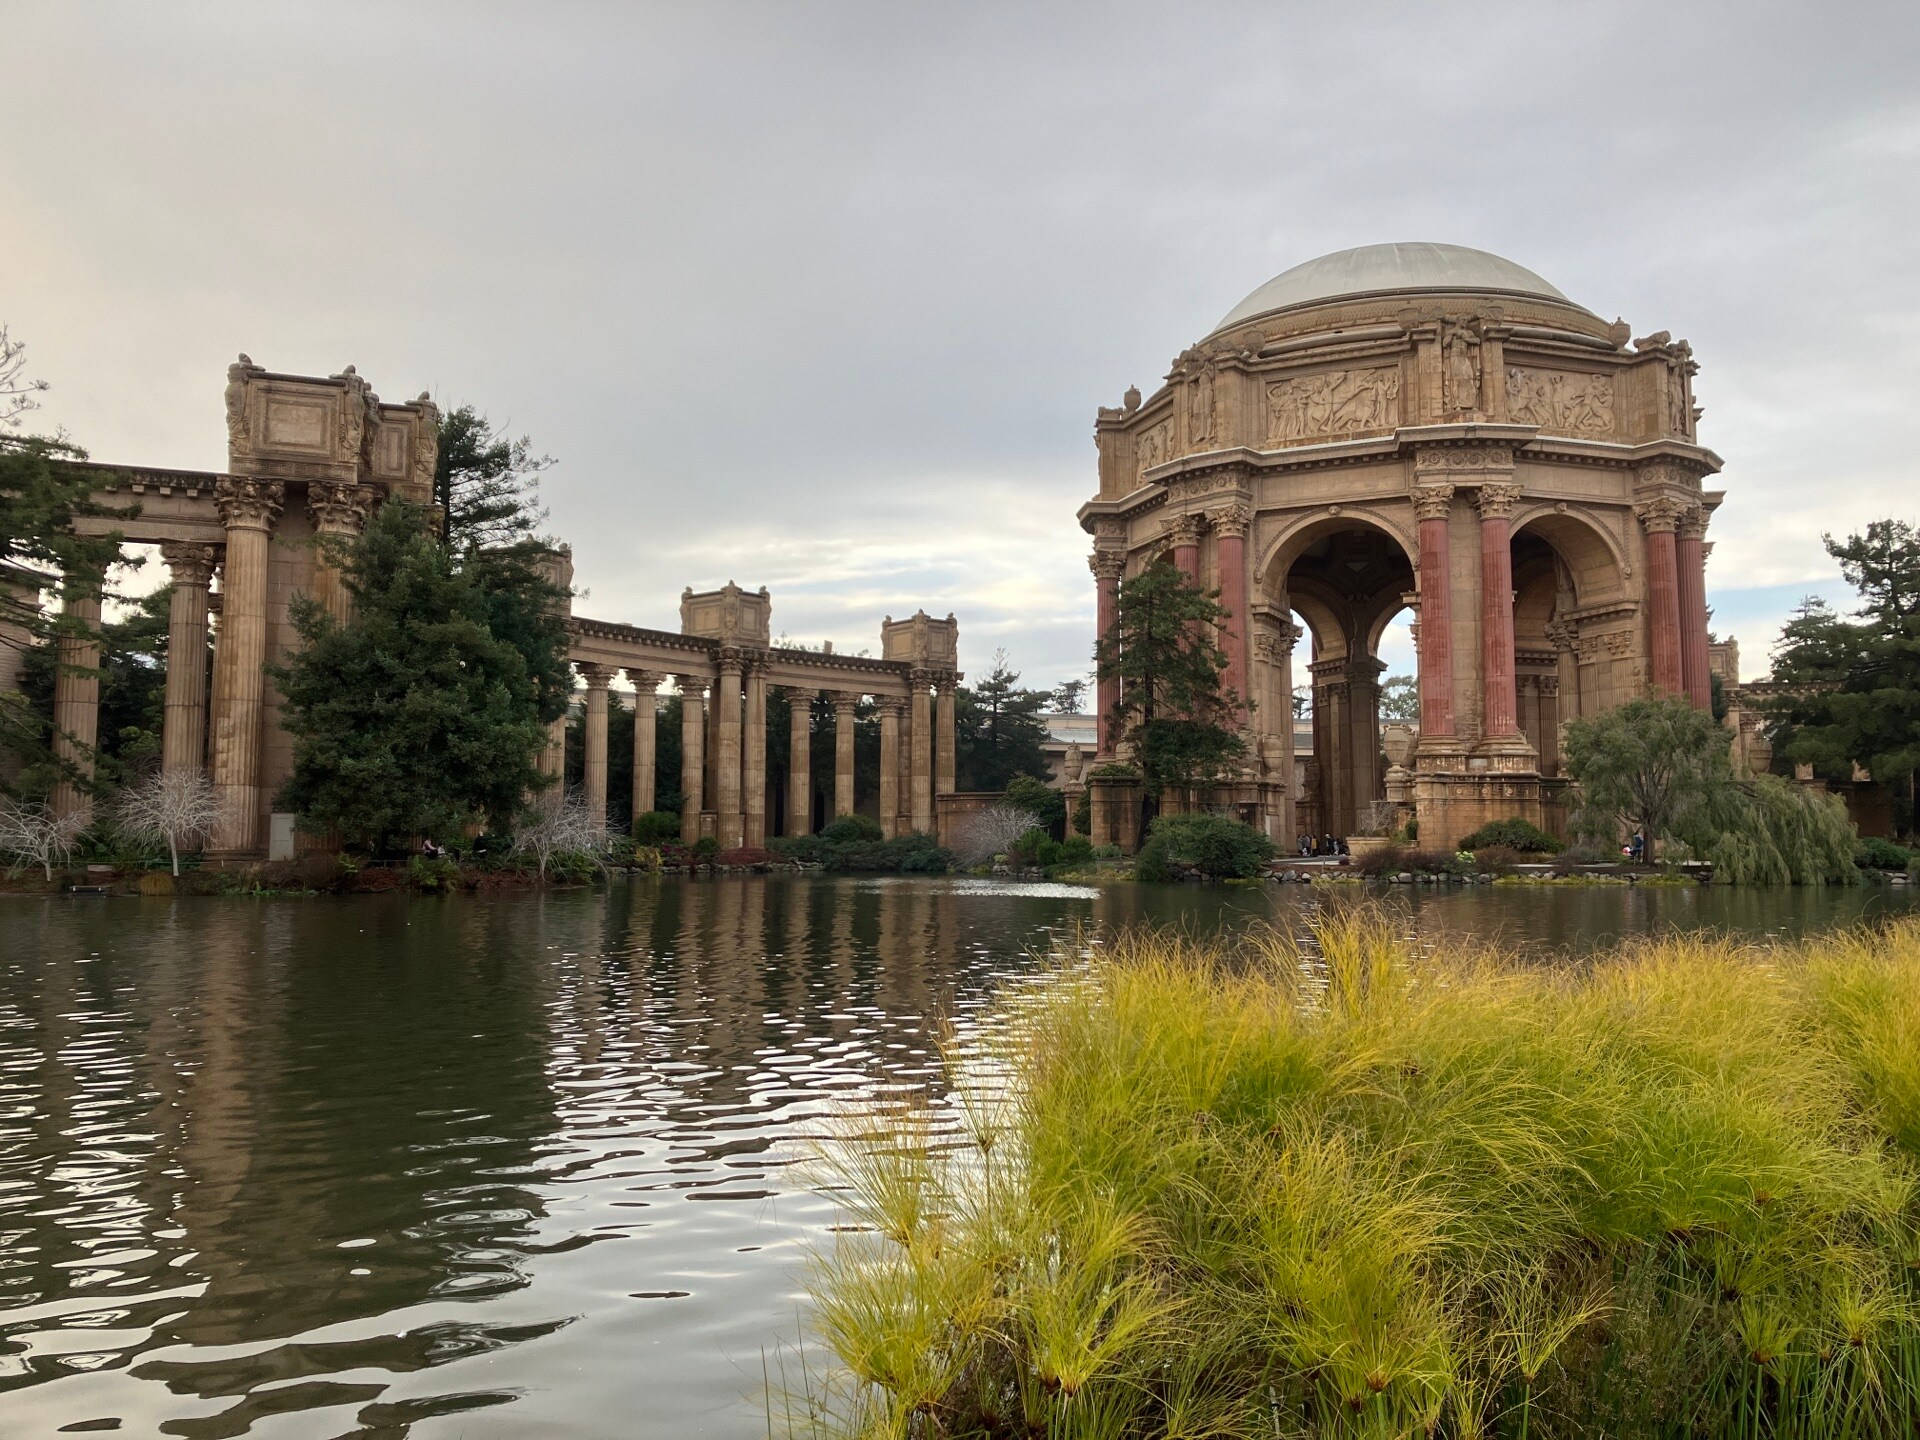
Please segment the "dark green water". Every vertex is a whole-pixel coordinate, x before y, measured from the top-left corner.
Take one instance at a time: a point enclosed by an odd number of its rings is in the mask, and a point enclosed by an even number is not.
[[[806,1138],[836,1109],[928,1083],[941,1021],[978,1007],[1056,928],[1167,920],[1207,927],[1295,917],[1310,893],[1294,887],[1241,891],[748,878],[621,883],[602,891],[476,899],[137,900],[0,898],[0,1437],[91,1431],[196,1437],[763,1436],[762,1361],[798,1329],[801,1257],[833,1216],[789,1171]],[[1670,925],[1795,934],[1913,905],[1910,891],[1484,889],[1394,892],[1424,927],[1573,952]]]

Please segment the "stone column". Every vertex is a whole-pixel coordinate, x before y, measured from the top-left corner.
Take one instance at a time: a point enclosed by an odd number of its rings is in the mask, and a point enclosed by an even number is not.
[[[1536,676],[1535,685],[1538,697],[1540,733],[1537,745],[1540,772],[1544,776],[1556,776],[1559,772],[1559,729],[1560,719],[1559,700],[1560,682],[1557,677]]]
[[[1356,828],[1366,809],[1384,795],[1379,714],[1380,679],[1386,668],[1384,662],[1365,656],[1354,656],[1347,661],[1347,695],[1351,784],[1351,812]]]
[[[53,750],[60,772],[49,795],[52,810],[60,817],[79,815],[91,821],[93,801],[89,786],[95,774],[98,731],[101,595],[97,581],[69,576],[63,590],[63,627],[58,639],[53,722]]]
[[[956,734],[955,695],[958,676],[952,672],[945,672],[936,678],[934,746],[934,794],[939,795],[953,794],[956,787],[957,740]]]
[[[1480,486],[1476,497],[1481,517],[1480,530],[1482,613],[1481,622],[1482,650],[1483,736],[1491,740],[1518,736],[1510,514],[1519,497],[1518,485],[1489,481]]]
[[[767,837],[766,814],[766,679],[763,661],[755,659],[746,675],[745,704],[742,774],[744,820],[743,839],[745,846],[764,849]]]
[[[690,847],[700,839],[701,814],[704,807],[704,749],[705,721],[703,695],[708,682],[704,676],[684,674],[676,678],[682,696],[681,841]]]
[[[605,830],[607,820],[608,752],[608,708],[609,686],[615,672],[612,667],[584,662],[577,667],[585,682],[583,786],[590,821],[596,832]]]
[[[913,823],[912,810],[913,778],[912,774],[911,713],[911,696],[899,700],[903,725],[898,746],[898,766],[895,789],[897,806],[895,824],[895,834],[911,833]]]
[[[744,832],[742,809],[741,722],[743,657],[737,649],[723,646],[719,659],[719,679],[715,690],[717,753],[715,761],[716,808],[716,832],[721,850],[737,849],[743,844]]]
[[[855,807],[855,710],[858,700],[858,694],[835,691],[831,696],[835,720],[835,793],[833,814],[835,818],[853,814]]]
[[[892,838],[899,833],[900,807],[900,720],[907,703],[899,697],[880,696],[876,698],[880,722],[879,818],[886,838]]]
[[[1413,491],[1413,505],[1418,522],[1419,560],[1418,680],[1420,697],[1420,737],[1421,741],[1455,736],[1451,603],[1450,515],[1454,491],[1452,485],[1419,485]]]
[[[210,544],[164,543],[160,552],[171,573],[167,669],[163,717],[163,771],[167,774],[203,774],[205,767],[209,588],[218,552]]]
[[[910,748],[910,825],[914,832],[926,834],[933,830],[932,781],[933,768],[932,720],[929,690],[933,677],[928,671],[916,670],[911,673]]]
[[[789,687],[784,692],[790,707],[788,802],[783,833],[789,837],[810,835],[812,820],[812,788],[810,747],[812,704],[815,693],[811,688]]]
[[[348,483],[313,481],[308,485],[308,505],[317,537],[312,580],[312,596],[336,621],[345,622],[351,611],[351,596],[345,585],[340,566],[340,550],[363,530],[373,507],[374,493],[370,488]]]
[[[1537,675],[1528,674],[1516,677],[1521,732],[1538,751],[1541,745],[1541,707]]]
[[[1704,573],[1704,534],[1707,519],[1703,509],[1692,505],[1685,510],[1678,525],[1676,543],[1678,609],[1681,632],[1681,667],[1685,692],[1695,708],[1706,710],[1711,708],[1711,689]]]
[[[1352,731],[1347,659],[1309,662],[1314,694],[1313,723],[1315,754],[1321,789],[1320,821],[1324,833],[1340,836],[1352,834],[1353,804]]]
[[[1097,637],[1103,641],[1110,635],[1117,620],[1117,593],[1125,565],[1124,552],[1096,549],[1090,557],[1090,567],[1096,579],[1097,603]],[[1116,736],[1112,732],[1112,716],[1121,699],[1120,681],[1116,674],[1098,678],[1096,694],[1097,724],[1097,754],[1110,758],[1114,752]]]
[[[244,855],[261,850],[260,821],[263,805],[259,782],[267,639],[268,565],[271,530],[285,498],[279,482],[224,476],[216,484],[216,501],[228,532],[223,569],[221,618],[215,654],[211,726],[211,772],[222,812],[210,848],[215,854]]]
[[[1247,652],[1247,578],[1245,566],[1245,543],[1252,516],[1246,506],[1232,505],[1211,516],[1217,539],[1221,604],[1227,612],[1222,625],[1221,644],[1228,661],[1223,683],[1235,695],[1240,723],[1245,725],[1249,700]]]
[[[1200,518],[1193,515],[1182,515],[1168,522],[1167,530],[1172,542],[1172,552],[1175,565],[1188,579],[1197,581],[1199,577],[1199,546]]]
[[[653,811],[656,803],[656,771],[658,702],[656,692],[662,676],[642,669],[626,668],[625,673],[635,690],[631,809],[633,822],[637,822],[641,815]]]
[[[1677,550],[1675,532],[1681,514],[1678,502],[1661,496],[1635,507],[1645,529],[1647,552],[1649,631],[1653,688],[1677,695],[1683,692]]]

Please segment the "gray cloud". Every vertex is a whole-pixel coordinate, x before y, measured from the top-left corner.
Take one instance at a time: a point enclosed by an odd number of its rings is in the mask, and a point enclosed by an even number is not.
[[[1443,239],[1509,254],[1596,311],[1691,338],[1702,362],[1703,438],[1728,460],[1710,584],[1750,588],[1830,581],[1817,534],[1914,507],[1917,192],[1920,32],[1903,4],[1843,6],[744,6],[47,6],[10,16],[12,139],[0,168],[0,310],[57,389],[47,412],[102,458],[209,467],[221,462],[218,388],[237,349],[279,369],[329,371],[353,360],[392,399],[420,391],[479,405],[560,457],[548,496],[597,615],[671,625],[682,584],[768,584],[787,634],[873,647],[881,614],[957,610],[970,670],[1001,646],[1037,682],[1085,669],[1093,605],[1073,510],[1094,488],[1091,413],[1134,381],[1149,390],[1173,356],[1268,275],[1325,250],[1385,239]],[[1777,621],[1741,611],[1749,670]]]

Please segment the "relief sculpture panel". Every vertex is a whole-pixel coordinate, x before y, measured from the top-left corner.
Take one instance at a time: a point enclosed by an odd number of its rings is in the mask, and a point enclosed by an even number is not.
[[[1608,375],[1531,370],[1517,367],[1508,369],[1508,410],[1511,420],[1557,432],[1584,435],[1611,435],[1615,428],[1613,380]]]
[[[1136,439],[1137,475],[1160,465],[1172,458],[1172,421],[1169,417],[1140,432]]]
[[[1400,422],[1400,372],[1396,366],[1354,371],[1338,371],[1291,378],[1268,386],[1268,438],[1272,443],[1394,429]]]

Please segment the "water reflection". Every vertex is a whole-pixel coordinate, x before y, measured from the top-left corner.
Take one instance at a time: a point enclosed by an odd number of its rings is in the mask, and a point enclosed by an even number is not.
[[[830,1217],[789,1175],[795,1144],[837,1107],[934,1083],[937,1036],[1064,927],[1152,922],[1212,927],[1297,918],[1305,891],[1009,886],[970,881],[743,879],[625,883],[604,891],[474,900],[0,900],[0,1433],[39,1435],[75,1426],[184,1437],[764,1434],[756,1400],[763,1350],[794,1330],[799,1249]],[[1400,892],[1423,928],[1573,950],[1668,924],[1796,933],[1910,901],[1886,892],[1478,891]]]

